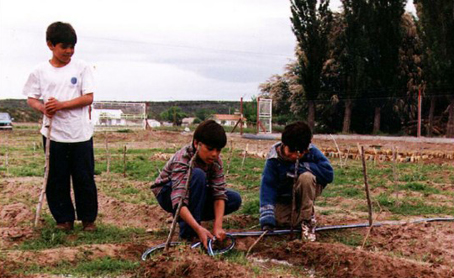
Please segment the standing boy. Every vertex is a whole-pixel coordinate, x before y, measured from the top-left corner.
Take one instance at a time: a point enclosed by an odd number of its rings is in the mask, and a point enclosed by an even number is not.
[[[281,141],[272,146],[267,156],[265,167],[263,171],[260,192],[260,223],[263,230],[271,230],[278,226],[288,226],[301,225],[303,240],[315,241],[315,228],[316,224],[314,206],[315,199],[319,196],[327,184],[333,182],[333,169],[328,160],[315,146],[311,144],[312,134],[311,130],[305,122],[296,122],[285,127]]]
[[[47,129],[51,127],[50,144],[49,175],[46,190],[46,195],[50,211],[57,223],[57,228],[68,231],[73,229],[75,219],[75,212],[70,193],[70,178],[72,178],[77,214],[77,219],[82,220],[83,230],[92,231],[96,230],[95,222],[98,208],[97,197],[97,190],[94,179],[93,128],[90,118],[90,106],[93,102],[94,82],[92,68],[82,61],[72,60],[77,40],[76,32],[69,23],[55,22],[48,27],[46,33],[46,43],[52,54],[52,58],[36,67],[29,76],[22,93],[28,97],[27,103],[33,108],[43,114],[43,124],[41,130],[45,149]],[[52,118],[52,127],[48,126]],[[44,103],[38,99],[42,98]]]
[[[194,133],[192,143],[177,151],[167,163],[152,187],[153,192],[162,208],[167,211],[175,214],[179,201],[184,198],[178,221],[180,229],[180,238],[191,240],[197,236],[206,248],[208,238],[212,239],[214,237],[221,240],[225,239],[225,232],[222,227],[223,216],[238,210],[241,204],[241,198],[239,193],[226,188],[223,171],[222,161],[220,157],[221,150],[225,147],[227,140],[224,128],[211,119],[200,123]],[[184,189],[187,183],[187,175],[191,159],[197,152],[197,157],[195,157],[188,192]],[[206,221],[214,219],[212,233],[201,225],[201,221]]]

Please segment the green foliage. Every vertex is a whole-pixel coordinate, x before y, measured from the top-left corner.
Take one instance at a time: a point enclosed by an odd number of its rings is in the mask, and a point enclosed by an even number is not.
[[[47,266],[45,267],[37,265],[33,265],[20,271],[26,274],[41,273],[48,273],[56,275],[75,275],[79,277],[96,277],[100,276],[102,277],[123,274],[128,272],[132,272],[141,264],[137,261],[130,261],[112,258],[110,257],[104,257],[91,260],[86,259],[79,261],[75,264],[67,261],[58,262],[55,266],[51,267]]]
[[[291,14],[292,30],[297,40],[298,51],[296,52],[298,64],[297,62],[296,72],[298,83],[302,88],[302,90],[298,90],[292,98],[294,110],[297,115],[301,115],[302,101],[307,102],[308,106],[308,123],[313,129],[315,118],[315,101],[319,96],[321,89],[321,79],[323,66],[327,58],[329,49],[328,36],[331,30],[332,18],[332,14],[329,8],[329,1],[320,1],[317,9],[317,0],[291,0]]]
[[[337,242],[350,246],[355,246],[353,247],[361,246],[363,241],[364,237],[363,235],[352,230],[341,230],[339,231],[328,231],[324,232],[319,235],[319,241],[326,242]]]
[[[255,124],[257,120],[257,100],[255,96],[252,96],[250,102],[244,102],[243,105],[243,114],[247,121],[248,126],[252,125],[256,125]]]
[[[244,214],[256,216],[258,216],[260,207],[260,202],[258,198],[253,200],[252,200],[243,204],[241,213]]]
[[[411,182],[401,185],[399,185],[399,189],[411,191],[417,191],[428,194],[439,194],[440,192],[440,190],[434,188],[426,184],[425,184],[418,182]]]
[[[174,126],[180,126],[182,122],[183,118],[184,118],[188,115],[187,114],[183,112],[181,108],[177,106],[172,106],[167,110],[161,113],[160,115],[161,119],[165,120],[166,121],[172,122]]]
[[[342,197],[358,199],[364,197],[364,190],[356,187],[350,186],[343,186],[329,185],[323,192],[324,196],[329,197],[334,197],[338,196]]]
[[[384,194],[380,194],[377,198],[377,200],[382,207],[387,209],[395,214],[406,215],[420,215],[443,214],[449,214],[454,215],[454,208],[441,205],[429,204],[422,199],[414,198],[406,198],[402,200],[397,200],[390,196]]]
[[[14,118],[13,125],[15,121],[16,122],[37,122],[43,117],[40,113],[28,106],[25,99],[4,99],[0,101],[0,105],[1,109],[0,112],[6,112],[10,114],[12,118]],[[16,129],[16,127],[13,128]]]
[[[74,230],[71,232],[67,232],[61,231],[55,228],[55,224],[51,216],[47,215],[44,216],[45,222],[45,226],[40,229],[39,237],[26,240],[20,244],[17,248],[21,250],[39,250],[65,246],[77,246],[87,244],[95,244],[120,243],[130,241],[138,235],[145,235],[145,230],[134,228],[129,228],[121,229],[111,225],[105,225],[101,223],[98,223],[98,230],[94,232],[87,232],[81,231],[82,227],[76,225]]]
[[[209,118],[214,114],[215,114],[215,111],[203,108],[196,111],[195,115],[200,122],[201,122]]]
[[[75,274],[90,275],[90,276],[95,275],[113,275],[117,273],[119,274],[121,273],[133,271],[135,269],[139,266],[139,261],[131,261],[123,260],[107,257],[102,258],[83,262],[78,264],[74,271]]]

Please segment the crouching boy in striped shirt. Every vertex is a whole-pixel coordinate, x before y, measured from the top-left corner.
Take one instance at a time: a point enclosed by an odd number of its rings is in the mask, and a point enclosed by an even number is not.
[[[168,212],[175,213],[181,198],[184,198],[178,221],[180,229],[180,239],[192,240],[197,236],[206,248],[208,238],[225,239],[225,232],[222,226],[223,216],[238,210],[241,204],[241,198],[238,192],[226,188],[222,161],[219,155],[227,143],[227,139],[224,128],[211,119],[201,123],[194,132],[192,143],[177,151],[167,163],[152,187],[153,192],[162,208]],[[191,174],[188,191],[185,190],[190,161],[197,151],[197,156],[194,160],[194,164]],[[201,221],[214,220],[212,232],[202,226]]]

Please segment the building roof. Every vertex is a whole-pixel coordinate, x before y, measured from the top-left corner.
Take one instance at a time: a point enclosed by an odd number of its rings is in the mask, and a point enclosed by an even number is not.
[[[238,114],[214,114],[212,119],[223,120],[238,121],[240,119],[240,115]],[[243,117],[243,121],[245,121],[247,119]]]

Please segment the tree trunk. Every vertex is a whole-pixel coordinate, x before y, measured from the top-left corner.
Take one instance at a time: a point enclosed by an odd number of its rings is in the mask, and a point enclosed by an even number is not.
[[[352,108],[353,104],[351,99],[347,99],[345,102],[345,106],[344,115],[343,125],[342,132],[344,133],[348,133],[350,132],[351,118]]]
[[[309,100],[308,103],[308,124],[311,129],[314,130],[315,120],[315,102],[313,100]]]
[[[450,103],[449,109],[449,113],[447,127],[447,131],[446,136],[450,138],[453,137],[454,137],[454,97],[449,97]]]
[[[374,121],[373,130],[373,134],[377,134],[380,130],[381,111],[381,107],[375,107]]]
[[[434,109],[435,111],[436,102],[436,98],[435,96],[431,96],[430,103],[429,115],[427,131],[427,136],[430,137],[432,136],[433,127]]]

